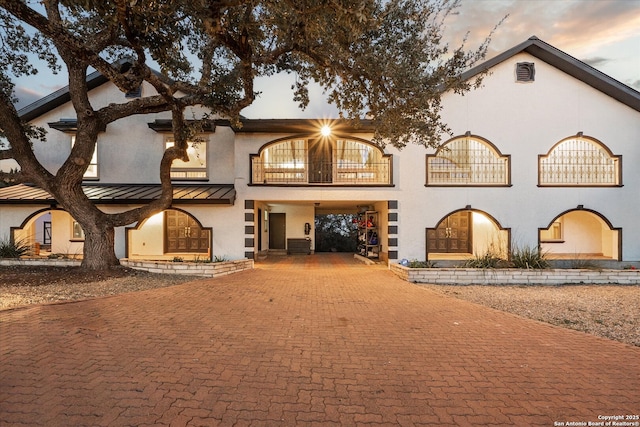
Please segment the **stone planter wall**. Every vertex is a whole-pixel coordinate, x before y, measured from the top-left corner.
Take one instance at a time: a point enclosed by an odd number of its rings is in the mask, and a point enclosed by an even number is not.
[[[417,283],[460,285],[482,284],[491,285],[519,285],[536,284],[551,285],[574,284],[611,284],[634,285],[640,284],[640,270],[602,270],[580,269],[549,269],[535,270],[513,269],[485,269],[463,268],[410,268],[395,264],[390,264],[389,268],[397,275],[408,282]]]
[[[254,268],[254,260],[248,259],[232,261],[203,263],[205,262],[181,262],[159,261],[150,261],[121,259],[120,261],[123,266],[153,273],[174,274],[180,274],[207,277],[216,277],[234,273]]]
[[[60,258],[61,259],[38,258],[21,258],[19,259],[0,259],[0,266],[41,266],[64,267],[77,267],[81,265],[81,260],[70,259],[66,259]]]

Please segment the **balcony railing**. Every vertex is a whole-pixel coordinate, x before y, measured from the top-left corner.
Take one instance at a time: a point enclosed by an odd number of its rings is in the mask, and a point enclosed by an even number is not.
[[[391,157],[384,157],[381,161],[363,164],[359,163],[337,162],[322,162],[286,164],[263,162],[260,157],[252,158],[252,184],[261,184],[324,185],[330,184],[337,185],[391,185]]]

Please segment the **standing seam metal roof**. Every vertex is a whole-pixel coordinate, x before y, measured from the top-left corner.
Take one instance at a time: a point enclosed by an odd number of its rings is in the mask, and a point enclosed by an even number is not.
[[[162,187],[158,184],[83,184],[83,189],[88,198],[97,204],[120,204],[147,203],[160,197]],[[233,205],[236,197],[236,192],[232,184],[173,184],[173,204],[204,204]],[[56,203],[54,197],[42,189],[30,184],[20,184],[12,186],[0,188],[0,204],[51,204]]]

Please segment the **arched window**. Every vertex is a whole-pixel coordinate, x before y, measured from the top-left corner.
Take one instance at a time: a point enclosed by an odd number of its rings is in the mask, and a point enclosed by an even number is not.
[[[258,155],[252,155],[252,184],[295,184],[312,185],[316,184],[355,185],[391,185],[391,156],[383,153],[381,149],[367,142],[353,139],[335,138],[301,138],[272,142],[263,147]]]
[[[547,155],[539,155],[539,186],[616,186],[621,185],[621,177],[620,170],[621,156],[613,155],[607,147],[595,139],[578,135],[578,136],[565,139],[556,144]]]
[[[307,178],[305,166],[307,162],[307,149],[306,140],[302,139],[296,139],[277,142],[270,145],[261,151],[259,160],[254,158],[253,163],[253,182],[284,182],[291,183],[306,182]]]
[[[477,136],[466,135],[462,137],[457,137],[443,144],[434,155],[427,155],[427,185],[438,186],[504,186],[510,184],[510,156],[504,156],[489,142]]]

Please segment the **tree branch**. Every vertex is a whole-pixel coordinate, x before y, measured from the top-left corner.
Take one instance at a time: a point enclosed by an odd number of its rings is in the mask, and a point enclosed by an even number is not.
[[[53,18],[53,22],[33,9],[27,6],[27,3],[21,0],[0,0],[0,5],[17,18],[30,25],[52,40],[59,50],[62,46],[69,51],[79,60],[85,61],[95,68],[120,88],[124,92],[134,89],[134,84],[130,81],[109,63],[103,59],[95,52],[87,47],[84,41],[66,31],[62,25],[56,20],[59,20],[58,1],[52,1],[45,2],[45,7],[49,15],[58,18]]]

